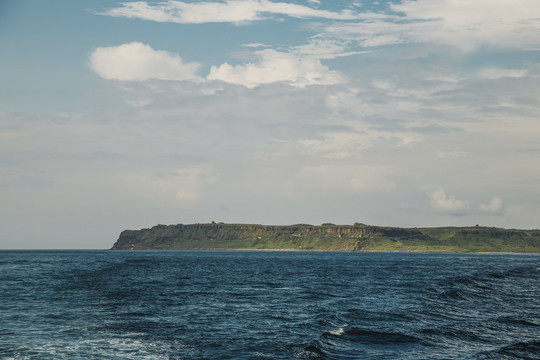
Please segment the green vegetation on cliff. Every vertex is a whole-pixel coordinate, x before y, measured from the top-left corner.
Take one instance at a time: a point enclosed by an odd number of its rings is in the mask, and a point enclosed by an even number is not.
[[[351,225],[337,225],[326,223],[320,226],[301,224],[286,226],[272,226],[249,224],[239,224],[209,223],[211,224],[171,225],[158,225],[148,229],[123,231],[112,249],[117,250],[307,250],[330,251],[401,251],[432,252],[505,252],[540,253],[540,230],[522,230],[480,227],[401,228],[370,226],[358,223]]]

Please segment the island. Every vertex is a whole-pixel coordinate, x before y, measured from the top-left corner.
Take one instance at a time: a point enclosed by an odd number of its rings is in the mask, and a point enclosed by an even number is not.
[[[338,225],[327,223],[318,226],[306,224],[286,225],[230,224],[212,222],[200,224],[157,225],[151,228],[122,231],[111,250],[243,250],[320,251],[365,251],[420,252],[493,252],[516,253],[540,253],[540,230],[521,230],[479,226],[461,227],[407,228],[375,226],[358,223],[351,225]]]

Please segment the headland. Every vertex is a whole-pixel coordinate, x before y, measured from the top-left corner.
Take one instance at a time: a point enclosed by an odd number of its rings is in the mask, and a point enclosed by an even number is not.
[[[328,223],[320,225],[298,224],[292,225],[228,224],[211,222],[200,224],[157,225],[151,228],[123,231],[111,250],[269,250],[298,251],[385,251],[408,252],[475,252],[512,253],[540,253],[540,230],[524,230],[477,226],[467,227],[402,228],[374,226],[357,223],[350,225],[336,225]]]

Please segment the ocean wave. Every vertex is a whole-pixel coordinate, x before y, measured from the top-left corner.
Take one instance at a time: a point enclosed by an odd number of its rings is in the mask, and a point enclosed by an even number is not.
[[[393,332],[381,331],[352,327],[343,327],[334,332],[327,332],[323,334],[323,337],[338,337],[344,340],[357,343],[383,345],[390,345],[412,343],[418,343],[422,341],[421,339],[415,336],[399,332]]]
[[[453,326],[446,326],[435,328],[422,329],[420,332],[424,338],[430,340],[431,344],[436,344],[442,341],[455,343],[460,342],[491,343],[491,339],[486,335],[485,329],[479,329],[474,327],[473,325],[460,324]]]
[[[525,360],[538,360],[540,352],[540,341],[536,340],[535,341],[525,342],[517,342],[494,350],[490,351],[483,352],[475,356],[475,359],[480,360],[512,360],[516,359]]]
[[[170,347],[166,344],[146,341],[130,337],[111,337],[109,336],[68,342],[60,339],[56,341],[47,341],[40,343],[20,345],[9,350],[0,348],[0,357],[3,359],[69,359],[81,358],[81,354],[85,354],[84,358],[118,359],[165,360],[170,360]]]
[[[297,359],[318,359],[322,360],[326,359],[330,359],[327,352],[321,347],[314,345],[308,345],[296,354]]]
[[[540,323],[534,321],[534,320],[530,319],[526,319],[517,317],[504,316],[496,319],[497,322],[504,324],[514,325],[526,327],[534,327],[532,328],[540,327]]]

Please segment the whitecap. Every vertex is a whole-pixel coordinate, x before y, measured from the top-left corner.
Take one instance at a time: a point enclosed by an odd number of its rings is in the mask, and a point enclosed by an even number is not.
[[[339,336],[343,334],[344,334],[345,330],[346,329],[348,325],[346,324],[344,325],[343,325],[337,329],[328,331],[328,333],[332,335]]]

